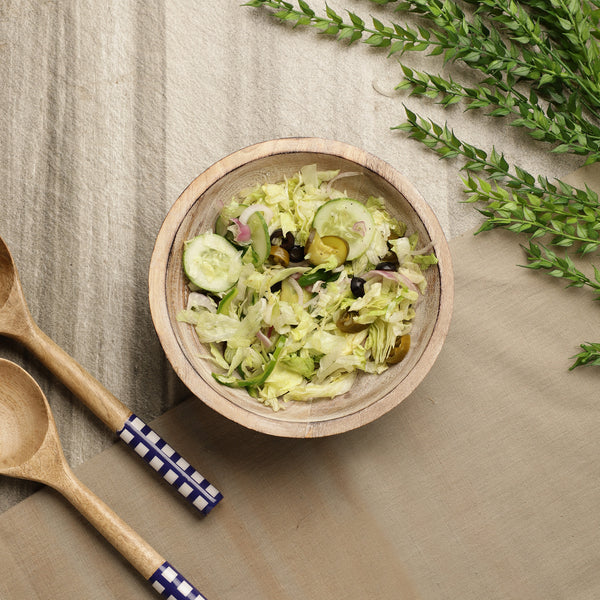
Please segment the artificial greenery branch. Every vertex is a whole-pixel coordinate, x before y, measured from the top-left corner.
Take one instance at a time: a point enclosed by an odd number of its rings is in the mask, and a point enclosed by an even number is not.
[[[525,128],[533,138],[553,144],[553,153],[569,153],[590,156],[589,162],[596,162],[600,156],[600,128],[580,117],[577,111],[567,110],[557,113],[551,107],[543,108],[532,90],[527,97],[521,92],[502,83],[486,81],[474,87],[466,86],[444,77],[415,70],[405,65],[401,65],[405,78],[396,86],[396,90],[410,90],[410,95],[426,97],[431,100],[435,100],[446,107],[463,101],[467,110],[480,109],[489,109],[486,114],[493,117],[510,117],[510,125]]]
[[[513,0],[502,0],[492,4],[497,12],[503,6],[511,19],[518,19],[520,28],[507,43],[495,28],[487,27],[477,14],[470,20],[455,2],[443,2],[439,0],[416,0],[398,3],[396,10],[409,11],[428,20],[435,28],[420,26],[412,27],[395,23],[387,25],[372,16],[370,27],[356,14],[349,11],[347,20],[327,6],[324,17],[320,17],[302,0],[298,4],[298,8],[283,0],[250,0],[248,6],[277,8],[273,15],[280,20],[316,28],[320,32],[351,44],[359,40],[373,47],[384,48],[390,56],[428,50],[430,55],[443,55],[445,61],[459,61],[487,76],[477,88],[466,88],[435,75],[431,86],[423,90],[423,76],[414,81],[413,93],[431,94],[436,88],[447,95],[446,105],[457,101],[457,94],[470,99],[469,108],[490,106],[492,116],[499,116],[514,113],[513,125],[527,128],[535,138],[557,144],[553,151],[588,155],[588,163],[600,160],[600,129],[595,122],[600,108],[599,86],[576,74],[558,51],[545,41],[539,28]],[[516,91],[518,82],[527,82],[529,89],[528,96]],[[545,51],[534,52],[526,46],[533,41]],[[393,4],[398,0],[370,0],[378,4]],[[405,80],[399,85],[411,83],[410,71],[405,71]],[[538,94],[547,102],[545,109],[538,100]],[[600,72],[600,65],[596,59],[595,68]]]
[[[589,343],[580,345],[581,351],[572,357],[577,360],[571,365],[570,370],[572,370],[577,367],[587,365],[591,365],[600,366],[600,343]]]
[[[571,0],[522,0],[521,4],[528,7],[531,15],[530,20],[538,23],[544,30],[549,39],[554,45],[554,50],[561,59],[565,63],[575,70],[581,69],[585,76],[593,79],[598,67],[598,48],[593,39],[600,39],[599,19],[597,8],[593,3],[582,3]],[[518,28],[518,24],[507,17],[506,12],[495,0],[464,0],[476,6],[478,11],[485,10],[492,20],[505,25],[511,32]]]
[[[486,179],[469,174],[464,180],[468,202],[484,204],[484,208],[477,209],[487,218],[480,230],[487,230],[497,227],[504,227],[516,233],[528,233],[533,239],[551,233],[553,245],[565,247],[576,246],[582,255],[596,251],[600,246],[600,207],[597,194],[588,188],[581,190],[560,181],[555,185],[540,177],[536,180],[530,173],[516,166],[512,172],[504,156],[493,150],[489,153],[460,140],[446,125],[442,126],[418,116],[406,108],[407,122],[393,128],[409,133],[409,137],[418,140],[443,158],[462,157],[465,161],[462,169],[475,173],[484,172]]]
[[[399,3],[397,10],[407,10],[422,15],[442,28],[452,28],[452,21],[461,21],[464,29],[470,29],[474,36],[470,56],[475,57],[478,53],[483,57],[496,54],[496,58],[485,66],[475,65],[478,69],[491,76],[474,90],[464,87],[465,95],[472,97],[476,91],[478,98],[468,107],[495,106],[492,116],[503,116],[518,111],[521,115],[511,123],[528,128],[536,139],[560,143],[553,151],[589,155],[587,163],[597,162],[600,130],[597,126],[600,106],[598,78],[600,67],[597,44],[579,2],[553,1],[564,16],[554,15],[555,24],[563,34],[552,40],[518,3],[511,0],[467,0],[478,7],[471,25],[466,25],[466,16],[456,3],[441,2],[437,0],[415,0]],[[483,25],[477,15],[483,13],[501,23],[508,33],[510,44],[506,45],[498,30]],[[519,92],[517,84],[524,81],[529,85],[529,97]],[[538,95],[546,100],[547,109],[538,102]],[[379,4],[392,2],[382,0],[370,0]],[[418,89],[422,81],[415,81],[413,87]],[[434,83],[445,85],[439,79]],[[408,76],[405,81],[411,82]]]
[[[544,246],[531,242],[528,247],[523,246],[528,262],[525,267],[532,269],[546,271],[550,276],[563,279],[569,282],[567,287],[590,287],[597,295],[595,300],[600,300],[600,270],[594,266],[594,279],[590,278],[576,267],[572,259],[568,256],[559,256],[552,250]]]
[[[554,87],[557,94],[548,94],[552,102],[564,103],[562,92],[565,86],[573,92],[583,93],[583,101],[595,109],[600,108],[599,87],[596,81],[599,69],[597,46],[593,43],[594,33],[598,36],[597,17],[586,2],[557,0],[529,2],[537,9],[548,14],[548,6],[552,7],[549,20],[554,36],[539,24],[520,3],[513,0],[464,0],[477,7],[470,23],[456,2],[445,2],[441,0],[370,0],[377,4],[397,4],[396,10],[422,15],[443,30],[456,30],[456,24],[461,22],[461,28],[473,34],[472,52],[497,54],[496,60],[501,62],[487,69],[510,79],[511,74],[531,81],[537,89],[551,92]],[[478,16],[483,14],[498,25],[498,29],[485,26]],[[509,40],[508,44],[503,41],[502,32]]]
[[[308,26],[349,45],[359,41],[397,58],[417,51],[468,67],[480,80],[474,85],[465,85],[447,77],[419,71],[401,63],[403,77],[396,89],[409,91],[412,96],[439,103],[444,108],[460,104],[467,110],[483,110],[487,116],[506,118],[510,125],[526,129],[535,140],[550,143],[552,152],[578,154],[587,165],[600,160],[600,0],[463,0],[462,9],[458,0],[368,0],[374,4],[391,6],[394,14],[408,14],[415,19],[409,24],[390,20],[388,25],[372,15],[369,23],[349,10],[343,17],[327,4],[321,17],[303,0],[297,0],[296,5],[284,0],[249,0],[248,6],[270,8],[274,17],[297,26]],[[600,249],[600,206],[597,194],[587,187],[580,190],[561,181],[551,182],[542,175],[536,177],[516,165],[510,166],[501,151],[486,151],[460,140],[446,124],[442,126],[405,108],[406,122],[392,127],[417,140],[444,159],[461,159],[467,202],[473,203],[485,219],[479,231],[500,227],[528,236],[529,245],[524,247],[530,269],[540,270],[567,282],[568,287],[585,287],[600,293],[600,273],[595,266],[593,279],[577,269],[568,252],[591,255]],[[586,364],[600,365],[600,344],[583,344],[572,368]],[[560,256],[548,246],[561,247],[565,255]]]

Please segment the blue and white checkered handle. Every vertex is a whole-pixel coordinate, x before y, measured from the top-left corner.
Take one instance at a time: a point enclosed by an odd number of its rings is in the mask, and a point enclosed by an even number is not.
[[[205,596],[198,591],[171,565],[165,561],[155,572],[149,579],[149,581],[154,589],[170,600],[206,600]]]
[[[222,494],[157,434],[135,414],[131,414],[117,434],[124,441],[169,483],[197,509],[207,515],[222,498]],[[187,596],[175,596],[175,598],[187,598]],[[194,598],[202,596],[189,596]]]

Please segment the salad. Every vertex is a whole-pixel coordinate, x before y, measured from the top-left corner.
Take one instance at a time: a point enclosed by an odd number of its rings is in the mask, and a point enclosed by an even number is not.
[[[211,352],[208,357],[221,372],[212,375],[222,385],[246,389],[250,395],[276,411],[290,401],[305,401],[335,397],[349,391],[358,373],[381,373],[405,357],[410,348],[410,333],[419,297],[427,291],[423,270],[438,262],[430,247],[419,248],[418,234],[407,231],[406,225],[389,215],[382,198],[370,197],[364,202],[351,198],[338,189],[344,178],[360,174],[318,170],[316,165],[307,165],[293,176],[277,183],[264,183],[240,192],[220,212],[213,231],[206,231],[184,242],[183,266],[190,288],[187,305],[179,314],[177,319],[193,326],[199,338]]]

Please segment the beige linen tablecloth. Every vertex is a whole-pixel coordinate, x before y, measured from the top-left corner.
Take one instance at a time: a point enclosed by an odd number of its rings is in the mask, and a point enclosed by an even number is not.
[[[600,483],[598,421],[598,374],[591,368],[567,373],[571,349],[589,336],[598,311],[590,296],[577,290],[564,291],[556,280],[515,266],[523,258],[512,234],[496,232],[479,237],[466,234],[451,243],[456,272],[455,314],[449,337],[433,370],[411,396],[389,414],[356,431],[329,438],[305,440],[275,438],[247,430],[217,415],[196,399],[187,400],[155,421],[155,430],[174,443],[224,494],[224,499],[206,518],[200,518],[120,443],[79,467],[79,476],[204,593],[211,600],[299,600],[303,598],[397,600],[596,599],[600,594]],[[44,489],[0,516],[0,597],[8,599],[84,598],[93,600],[148,598],[147,584],[55,493]]]
[[[365,45],[344,46],[313,32],[285,27],[235,0],[9,1],[0,1],[0,234],[14,254],[31,312],[41,328],[122,401],[154,427],[226,495],[224,501],[203,519],[124,445],[26,352],[9,340],[0,339],[0,355],[26,367],[47,394],[68,459],[85,482],[203,591],[210,599],[297,599],[301,598],[586,600],[600,598],[598,372],[594,367],[568,372],[569,358],[583,341],[599,341],[598,306],[589,290],[563,290],[563,282],[515,266],[525,260],[516,237],[498,232],[471,236],[481,217],[464,199],[456,162],[444,161],[390,127],[403,121],[403,104],[442,123],[447,119],[460,137],[490,151],[492,145],[530,173],[563,178],[580,166],[578,158],[553,154],[501,119],[488,119],[455,106],[448,111],[392,91],[403,75],[398,62]],[[168,365],[152,326],[147,299],[147,271],[155,237],[169,207],[193,178],[224,155],[259,141],[288,136],[318,136],[354,144],[386,160],[409,178],[434,209],[451,243],[456,273],[455,314],[448,340],[431,374],[409,399],[380,420],[352,433],[318,441],[277,439],[248,431],[214,414],[184,388]],[[32,483],[0,479],[0,600],[83,598],[102,600],[152,597],[149,587],[59,496]],[[362,0],[330,0],[331,7],[394,20],[393,9]],[[416,53],[403,59],[410,65],[436,73],[440,65]],[[595,172],[578,171],[577,180],[600,188]],[[447,74],[461,80],[465,72],[446,64]]]
[[[472,229],[481,219],[471,206],[462,204],[462,186],[455,162],[444,160],[390,128],[404,120],[403,104],[443,123],[446,119],[464,139],[489,150],[494,145],[526,170],[562,178],[580,165],[576,157],[553,155],[518,129],[455,106],[449,112],[392,90],[403,77],[399,63],[363,44],[348,47],[310,31],[282,26],[262,11],[242,6],[240,0],[212,2],[192,0],[67,0],[56,2],[0,1],[0,233],[13,253],[32,314],[44,332],[87,368],[103,385],[141,417],[151,421],[187,394],[167,365],[152,326],[147,301],[147,272],[154,241],[164,216],[179,194],[199,173],[229,153],[263,140],[293,136],[317,136],[351,143],[384,159],[408,177],[435,211],[449,239]],[[113,440],[95,418],[17,347],[2,340],[2,355],[28,367],[49,396],[70,462],[78,464],[106,448]],[[393,5],[384,9],[364,0],[331,1],[333,9],[394,19]],[[31,487],[5,482],[0,491],[0,511],[26,496]],[[404,62],[434,71],[440,63],[413,53]],[[314,6],[324,8],[324,0],[314,0]]]

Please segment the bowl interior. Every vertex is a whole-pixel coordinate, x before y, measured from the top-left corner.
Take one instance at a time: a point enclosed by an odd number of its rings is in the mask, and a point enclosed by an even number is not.
[[[376,418],[397,404],[416,387],[431,365],[424,365],[420,372],[414,372],[423,359],[439,320],[442,289],[441,264],[426,270],[427,292],[420,301],[411,336],[411,349],[404,361],[391,367],[381,375],[360,374],[350,392],[332,399],[286,403],[284,409],[275,412],[251,397],[244,390],[235,390],[219,385],[210,374],[216,369],[211,362],[203,358],[208,352],[198,339],[192,326],[178,321],[177,314],[186,306],[188,291],[187,282],[181,267],[184,241],[213,227],[221,208],[241,190],[263,182],[276,182],[292,175],[307,164],[316,164],[319,170],[337,169],[361,173],[357,176],[340,179],[335,187],[349,196],[362,200],[371,195],[383,197],[391,214],[405,222],[409,233],[419,232],[421,246],[432,242],[436,251],[446,251],[446,242],[438,223],[428,207],[410,184],[394,171],[392,181],[381,173],[380,165],[361,164],[352,158],[320,151],[287,151],[256,157],[247,163],[227,165],[213,173],[208,172],[193,182],[176,202],[159,235],[154,253],[165,255],[164,276],[159,278],[157,291],[151,286],[151,298],[158,295],[162,305],[160,310],[153,308],[153,318],[168,358],[176,371],[190,390],[215,410],[244,425],[272,434],[302,437],[328,434],[350,429]],[[163,265],[153,266],[163,272]]]

